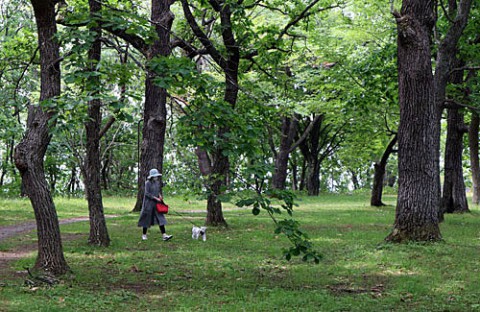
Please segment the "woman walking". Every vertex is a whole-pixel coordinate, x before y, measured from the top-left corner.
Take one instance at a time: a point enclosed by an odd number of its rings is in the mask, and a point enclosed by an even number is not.
[[[163,241],[167,241],[169,240],[174,236],[166,234],[165,225],[168,223],[163,213],[158,213],[156,209],[156,204],[163,201],[163,198],[160,193],[160,179],[161,175],[157,169],[151,169],[147,178],[145,185],[145,193],[141,212],[140,217],[138,222],[138,226],[143,228],[142,240],[147,240],[147,232],[149,227],[153,225],[158,224],[163,237]]]

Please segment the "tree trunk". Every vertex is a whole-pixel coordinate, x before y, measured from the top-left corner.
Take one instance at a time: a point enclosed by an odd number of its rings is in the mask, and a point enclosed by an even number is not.
[[[322,131],[321,126],[324,118],[319,118],[314,120],[312,124],[312,128],[305,139],[301,142],[299,146],[306,163],[305,178],[305,186],[307,190],[308,196],[315,196],[319,195],[320,186],[319,173],[320,167],[320,163],[318,159],[320,150],[319,144],[320,132]]]
[[[387,165],[389,156],[394,152],[394,147],[397,142],[397,135],[395,134],[393,138],[388,145],[382,156],[380,162],[374,164],[374,178],[372,190],[371,202],[371,206],[382,206],[386,205],[382,202],[382,197],[384,181],[386,170]]]
[[[54,113],[50,110],[43,110],[41,105],[29,105],[28,110],[27,129],[24,138],[15,148],[15,164],[20,171],[25,190],[31,201],[36,219],[38,243],[38,253],[34,268],[50,274],[59,275],[66,273],[70,270],[64,257],[57,214],[53,200],[45,177],[44,166],[44,157],[51,138],[49,131],[49,122]],[[37,0],[32,0],[37,26],[40,51],[41,80],[40,103],[50,100],[60,94],[60,79],[59,46],[55,36],[57,31],[55,19],[55,1]]]
[[[226,187],[230,167],[229,158],[226,156],[223,148],[219,147],[212,153],[211,159],[212,163],[211,167],[212,171],[212,175],[210,176],[209,189],[210,193],[208,197],[207,206],[207,210],[206,225],[215,226],[229,226],[223,216],[222,205],[219,197],[223,192],[223,188]],[[224,100],[234,108],[237,100],[238,92],[238,68],[239,62],[238,47],[237,52],[232,54],[229,59],[228,64],[229,69],[225,71],[225,89]],[[228,140],[225,134],[229,133],[230,129],[226,127],[223,127],[218,130],[218,137],[225,141]]]
[[[296,153],[292,153],[294,154],[291,154],[291,159],[292,177],[292,190],[295,191],[299,190],[298,171],[298,158]]]
[[[458,52],[458,42],[468,21],[468,17],[471,5],[471,0],[466,0],[458,1],[452,0],[448,2],[448,13],[456,18],[450,22],[450,27],[444,38],[438,48],[436,60],[435,77],[434,75],[435,87],[435,102],[438,109],[438,129],[440,126],[440,115],[446,99],[446,89],[449,82],[458,83],[463,83],[463,72],[454,71],[452,76],[452,69],[461,63],[456,57]],[[463,131],[458,128],[460,120],[458,114],[449,109],[449,128],[448,133],[451,137],[447,142],[448,161],[453,163],[446,163],[446,173],[450,176],[445,180],[444,192],[446,192],[443,197],[439,209],[439,213],[440,219],[443,219],[443,209],[452,209],[452,205],[457,206],[458,209],[468,209],[466,202],[465,185],[464,187],[461,159],[463,146],[462,142],[453,142],[454,138],[458,138],[464,136],[459,131]],[[440,140],[438,140],[438,147],[434,150],[438,152],[437,159],[440,162]],[[449,170],[460,170],[455,173]],[[463,128],[463,114],[461,120]]]
[[[102,163],[101,173],[101,177],[102,185],[103,190],[108,190],[110,186],[109,185],[109,177],[108,179],[110,161],[111,157],[110,156],[110,152],[105,153]]]
[[[469,147],[470,155],[471,171],[473,186],[473,196],[472,200],[475,205],[480,205],[480,172],[479,149],[479,133],[480,117],[476,112],[472,112],[472,117],[471,122],[469,128]]]
[[[444,181],[442,198],[441,203],[441,212],[440,219],[443,220],[443,213],[458,213],[469,212],[464,181],[462,160],[463,150],[463,135],[465,132],[464,117],[462,112],[455,108],[453,109],[448,109],[448,114],[447,135],[445,152]]]
[[[200,27],[191,11],[187,0],[181,1],[185,18],[196,37],[200,40],[206,51],[215,62],[223,70],[225,79],[224,101],[230,105],[233,110],[235,109],[239,90],[238,81],[238,74],[240,58],[240,50],[235,38],[231,19],[232,13],[229,3],[222,3],[214,1],[209,2],[214,10],[219,16],[222,30],[221,37],[223,45],[221,52],[217,49]],[[222,146],[212,147],[213,151],[208,155],[211,162],[210,167],[212,173],[208,179],[208,189],[210,193],[208,198],[207,207],[207,225],[228,225],[223,217],[222,206],[219,197],[227,186],[230,165],[229,162],[228,151]],[[218,138],[227,145],[230,130],[228,126],[213,125],[217,127],[217,134]]]
[[[299,140],[299,146],[306,163],[306,178],[305,185],[309,196],[318,196],[320,192],[320,178],[319,176],[321,163],[338,147],[337,137],[340,131],[339,128],[335,134],[331,135],[331,127],[327,124],[322,127],[324,120],[324,115],[318,115],[309,123],[310,130],[303,133],[306,135],[304,140]]]
[[[138,179],[138,187],[137,200],[133,211],[140,211],[142,207],[144,192],[144,185],[150,169],[157,168],[162,174],[163,170],[163,161],[167,114],[166,108],[167,94],[167,90],[154,84],[155,73],[147,72],[145,87],[145,104],[143,114],[143,122],[141,152]],[[147,55],[149,61],[156,57],[168,56],[171,52],[170,41],[170,32],[173,22],[174,16],[170,9],[172,2],[171,0],[152,0],[151,18],[155,25],[156,31],[159,38],[149,48]],[[161,181],[160,185],[164,185]]]
[[[359,180],[357,173],[352,170],[348,170],[350,173],[352,177],[352,183],[354,187],[354,190],[359,190],[361,188]]]
[[[274,173],[272,177],[272,188],[284,190],[286,186],[286,182],[288,167],[288,162],[291,149],[293,143],[296,135],[298,131],[298,120],[295,115],[293,118],[289,117],[284,117],[282,123],[281,135],[280,140],[280,146],[279,151],[275,160],[275,169]]]
[[[222,204],[218,197],[223,193],[222,187],[226,185],[226,181],[229,168],[229,162],[228,157],[224,156],[220,148],[213,156],[212,169],[212,175],[210,175],[209,190],[209,194],[207,202],[207,210],[206,225],[215,226],[229,226],[224,218],[222,208]]]
[[[305,140],[308,139],[315,126],[322,123],[323,119],[323,115],[318,115],[312,120],[309,123],[301,135],[298,130],[300,115],[296,114],[292,117],[286,117],[283,119],[281,132],[280,147],[278,154],[273,147],[275,161],[275,171],[272,178],[272,188],[279,189],[285,189],[288,167],[288,163],[290,155],[297,147],[304,143]],[[292,187],[296,189],[296,177],[293,177],[294,182]],[[309,145],[307,142],[304,147]]]
[[[403,0],[401,14],[396,14],[398,34],[398,67],[400,114],[400,121],[398,133],[399,187],[395,221],[393,231],[385,240],[394,242],[413,241],[435,241],[441,239],[438,216],[439,202],[440,195],[438,154],[435,149],[438,148],[440,138],[439,123],[439,108],[435,106],[434,87],[431,59],[430,40],[434,23],[434,14],[433,1],[414,0]]]
[[[86,147],[86,151],[85,168],[84,172],[86,195],[89,209],[90,231],[88,243],[92,245],[103,246],[109,246],[110,240],[106,223],[102,198],[101,185],[100,134],[100,128],[102,120],[101,109],[101,101],[98,97],[99,94],[98,89],[101,83],[99,76],[92,75],[88,84],[92,86],[90,91],[94,99],[90,100],[88,104],[88,120],[85,124],[87,140]],[[96,71],[97,65],[101,59],[101,26],[94,26],[89,30],[96,33],[96,37],[89,51],[90,70],[92,73]],[[101,9],[101,3],[96,0],[89,0],[90,13],[93,18]]]
[[[313,158],[308,161],[307,166],[307,174],[308,172],[306,183],[307,192],[308,196],[318,196],[320,193],[320,163],[317,158]]]

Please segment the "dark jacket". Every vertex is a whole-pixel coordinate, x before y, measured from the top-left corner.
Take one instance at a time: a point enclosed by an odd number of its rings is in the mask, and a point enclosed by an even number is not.
[[[158,180],[148,179],[145,184],[145,193],[142,208],[139,219],[138,224],[139,227],[149,227],[152,225],[166,225],[167,223],[165,216],[161,214],[156,211],[156,205],[157,201],[154,197],[160,197],[160,181]]]

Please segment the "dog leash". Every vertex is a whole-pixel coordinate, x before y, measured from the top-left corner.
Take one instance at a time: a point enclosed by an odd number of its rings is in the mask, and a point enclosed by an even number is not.
[[[169,211],[171,211],[175,213],[175,214],[179,216],[183,219],[187,221],[193,225],[196,226],[198,226],[194,223],[189,219],[188,219],[178,212],[170,207],[169,206]]]

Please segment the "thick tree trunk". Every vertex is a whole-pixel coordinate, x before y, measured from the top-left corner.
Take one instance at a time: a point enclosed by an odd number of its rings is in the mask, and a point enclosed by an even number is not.
[[[93,75],[89,84],[93,86],[91,92],[94,99],[88,102],[88,120],[85,124],[87,140],[86,147],[86,154],[84,175],[85,179],[85,186],[89,210],[90,230],[88,244],[100,246],[109,246],[110,240],[106,223],[102,198],[101,186],[100,133],[100,128],[102,120],[101,111],[101,102],[98,98],[98,89],[101,83],[98,76]],[[89,29],[93,32],[96,32],[96,38],[89,51],[90,71],[95,73],[97,65],[101,59],[101,26],[96,26]],[[90,15],[95,16],[101,9],[101,3],[96,0],[89,0],[90,10]]]
[[[145,105],[144,107],[141,152],[138,179],[138,187],[137,200],[133,211],[140,211],[143,203],[145,180],[150,169],[157,168],[159,172],[163,172],[163,162],[167,115],[166,107],[167,95],[167,90],[154,84],[155,73],[148,72],[145,84]],[[147,54],[149,61],[156,57],[168,56],[171,52],[170,41],[170,32],[173,22],[174,16],[170,9],[172,2],[171,0],[152,0],[151,18],[154,23],[159,38],[153,43]]]
[[[464,114],[457,109],[448,109],[447,131],[447,135],[445,152],[444,181],[442,198],[441,203],[441,213],[440,217],[443,221],[443,213],[458,213],[469,212],[469,210],[466,196],[466,192],[463,174],[463,166],[462,162],[463,148],[463,135],[466,131],[464,123]]]
[[[479,139],[480,117],[476,112],[472,112],[472,117],[469,128],[469,147],[470,155],[471,171],[473,186],[473,196],[472,200],[475,205],[480,205],[480,172],[479,149]]]
[[[15,147],[15,163],[21,174],[26,193],[29,197],[33,207],[37,226],[38,248],[38,253],[34,268],[50,274],[59,275],[66,273],[70,270],[64,257],[57,214],[45,175],[44,168],[44,157],[51,137],[49,131],[49,122],[53,115],[52,111],[42,109],[41,105],[31,105],[28,109],[27,130],[23,140]],[[55,1],[32,0],[38,31],[38,41],[40,49],[41,82],[40,103],[60,95],[60,71],[58,42],[54,39],[57,31],[55,19]]]
[[[399,186],[395,221],[393,231],[385,240],[394,242],[411,241],[435,241],[441,239],[438,216],[440,194],[438,153],[436,151],[439,145],[440,136],[439,125],[439,108],[435,106],[434,83],[432,72],[430,41],[435,20],[434,15],[433,1],[413,0],[404,0],[401,13],[396,15],[398,31],[398,67],[399,85],[400,123],[398,132]]]
[[[272,177],[272,188],[277,189],[285,189],[286,185],[286,181],[288,168],[288,162],[291,149],[293,143],[298,131],[298,119],[294,117],[284,117],[282,123],[280,142],[280,146],[279,151],[275,160],[275,169],[274,173]]]
[[[374,177],[372,190],[371,201],[371,206],[382,206],[386,205],[382,202],[382,197],[384,181],[385,177],[387,163],[390,156],[394,151],[394,147],[397,141],[397,135],[395,134],[393,139],[391,140],[383,154],[380,162],[374,164]]]

